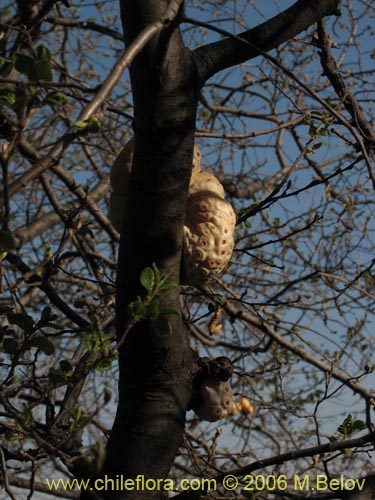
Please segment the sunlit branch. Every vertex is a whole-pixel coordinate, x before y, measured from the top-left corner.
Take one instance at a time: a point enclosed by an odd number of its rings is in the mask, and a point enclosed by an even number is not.
[[[78,21],[73,18],[54,17],[50,16],[45,19],[46,23],[47,22],[54,25],[74,28],[93,31],[106,35],[122,42],[123,40],[123,33],[119,32],[89,20],[85,21]]]
[[[6,258],[8,262],[15,266],[18,271],[22,273],[24,281],[29,284],[40,288],[48,297],[53,305],[72,321],[79,326],[84,328],[91,324],[88,321],[71,308],[59,295],[55,289],[51,284],[23,262],[20,257],[8,251]]]
[[[79,116],[77,121],[87,121],[97,112],[119,81],[124,71],[148,42],[158,33],[167,27],[172,20],[171,17],[172,13],[176,11],[176,2],[171,2],[170,10],[168,8],[161,20],[156,21],[145,28],[135,39],[125,51],[97,92],[95,96],[83,110]],[[26,185],[52,166],[58,163],[63,153],[77,137],[74,127],[59,140],[46,157],[42,159],[31,169],[23,174],[15,181],[9,185],[9,196],[12,196]]]
[[[280,464],[301,458],[310,457],[347,449],[351,449],[370,445],[375,442],[375,432],[372,432],[358,438],[344,440],[337,442],[331,442],[324,444],[298,450],[295,450],[257,461],[251,464],[229,471],[227,471],[216,478],[219,481],[223,479],[227,474],[231,474],[240,477],[265,467]]]
[[[353,392],[362,396],[366,401],[370,401],[373,397],[372,392],[359,384],[354,380],[337,370],[330,365],[320,360],[308,352],[304,347],[296,345],[296,344],[288,340],[282,335],[278,333],[275,329],[268,325],[266,320],[252,314],[237,306],[233,302],[229,301],[224,305],[224,309],[228,311],[228,313],[234,317],[237,317],[259,329],[262,332],[268,335],[279,344],[295,354],[300,358],[331,376],[353,390]]]
[[[375,149],[375,131],[371,123],[369,123],[361,109],[361,107],[346,84],[344,79],[341,75],[339,69],[331,51],[330,41],[327,34],[324,22],[320,21],[318,24],[318,37],[317,44],[320,50],[320,58],[324,73],[330,81],[340,100],[352,117],[352,122],[360,132],[364,139],[367,146],[371,149]]]
[[[289,8],[262,24],[238,35],[234,35],[209,24],[190,18],[185,18],[185,21],[217,32],[228,37],[223,40],[199,47],[193,52],[199,62],[200,75],[203,83],[216,73],[226,68],[240,64],[279,46],[305,30],[318,20],[329,15],[338,15],[339,0],[300,0]]]
[[[186,20],[192,23],[206,28],[226,36],[230,39],[235,41],[249,48],[250,57],[245,58],[244,61],[256,56],[261,55],[281,70],[298,84],[305,92],[316,100],[331,114],[336,118],[338,122],[347,128],[355,138],[361,152],[366,163],[367,169],[374,188],[375,190],[375,177],[367,150],[358,133],[348,120],[347,120],[338,112],[326,100],[322,98],[307,85],[290,70],[281,63],[274,57],[269,55],[266,51],[273,47],[260,48],[261,44],[257,40],[256,44],[251,42],[242,36],[234,35],[226,30],[213,26],[209,24],[187,18]],[[229,66],[227,65],[222,68],[215,69],[212,74],[206,75],[206,79],[221,69],[224,69]],[[202,56],[199,52],[200,48],[195,50],[200,58]],[[205,46],[200,49],[203,50],[210,46]],[[255,51],[254,54],[251,55],[251,51]],[[305,0],[299,0],[303,3]],[[219,44],[224,42],[215,42]]]

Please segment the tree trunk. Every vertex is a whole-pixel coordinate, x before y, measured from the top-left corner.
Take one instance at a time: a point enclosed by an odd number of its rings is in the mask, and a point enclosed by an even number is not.
[[[169,275],[169,280],[178,284],[185,206],[191,170],[191,162],[194,139],[197,96],[194,92],[194,70],[190,52],[183,46],[177,23],[150,42],[135,60],[130,70],[135,112],[134,129],[135,143],[134,158],[119,251],[118,266],[116,328],[120,340],[128,323],[127,307],[142,291],[139,281],[141,270],[155,262],[161,273]],[[107,448],[107,458],[100,476],[134,478],[140,475],[151,479],[166,478],[172,465],[183,435],[186,411],[191,395],[193,357],[180,315],[169,315],[172,335],[162,335],[154,332],[150,323],[145,320],[130,331],[120,350],[119,357],[120,373],[118,410]],[[161,17],[168,2],[162,1],[123,0],[121,6],[126,45],[130,44],[142,28]],[[159,498],[162,494],[158,491],[100,491],[101,498]],[[181,309],[178,289],[159,295],[160,307]]]

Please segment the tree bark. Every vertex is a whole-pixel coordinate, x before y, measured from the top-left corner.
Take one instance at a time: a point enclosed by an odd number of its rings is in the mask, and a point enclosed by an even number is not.
[[[189,51],[183,46],[177,22],[151,41],[133,62],[130,72],[134,104],[134,157],[119,250],[116,304],[116,328],[120,340],[130,319],[127,313],[128,304],[144,293],[138,279],[143,269],[155,262],[161,273],[169,275],[169,280],[178,284],[186,199],[190,176],[198,95],[195,90],[195,71]],[[143,475],[145,479],[167,478],[183,436],[186,409],[191,396],[193,359],[187,336],[180,317],[172,314],[169,318],[173,334],[164,336],[154,332],[150,323],[145,320],[130,331],[119,352],[119,365],[120,369],[118,410],[108,444],[106,459],[101,476],[131,478]],[[124,0],[120,3],[127,47],[145,26],[161,18],[167,1]],[[162,495],[159,490],[146,491],[97,491],[102,498],[156,498]],[[180,309],[179,289],[160,295],[160,308]]]
[[[237,35],[233,38],[229,37],[219,41],[197,48],[193,53],[198,60],[200,81],[205,82],[216,73],[224,69],[240,64],[275,48],[307,29],[315,22],[329,15],[338,14],[339,0],[299,0],[288,9],[254,28]]]

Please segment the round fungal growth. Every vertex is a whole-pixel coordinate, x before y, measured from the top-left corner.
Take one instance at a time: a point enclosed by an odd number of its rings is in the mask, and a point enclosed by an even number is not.
[[[254,413],[254,407],[251,403],[248,398],[244,397],[241,397],[239,404],[241,410],[243,414],[250,414]]]
[[[241,413],[241,409],[240,411],[238,404],[239,403],[233,402],[230,413],[232,417],[233,416],[236,416],[240,414]]]
[[[212,276],[219,274],[227,265],[231,258],[234,244],[233,235],[236,219],[234,211],[231,205],[212,191],[201,191],[193,194],[188,198],[184,230],[183,253],[183,263],[184,279],[186,284],[203,284]]]
[[[228,417],[231,413],[234,401],[233,396],[233,392],[229,384],[225,382],[216,380],[210,377],[208,377],[202,380],[200,392],[201,392],[201,400],[193,408],[196,415],[202,420],[213,422]]]
[[[231,415],[236,416],[241,413],[244,415],[254,414],[255,410],[254,406],[251,403],[248,398],[244,397],[241,397],[238,401],[233,403],[231,411]]]
[[[224,189],[220,182],[213,174],[201,170],[201,154],[198,146],[194,145],[192,164],[192,171],[187,202],[183,241],[182,268],[182,284],[199,285],[205,283],[209,278],[222,272],[230,260],[234,246],[233,233],[235,226],[236,218],[233,208],[224,198]],[[121,228],[129,180],[133,159],[134,140],[132,138],[126,145],[112,166],[110,180],[112,191],[109,202],[109,217],[116,230],[120,232]]]
[[[199,192],[209,192],[217,194],[220,198],[224,198],[224,189],[222,185],[216,177],[212,174],[206,171],[201,171],[192,177],[189,188],[189,196]]]

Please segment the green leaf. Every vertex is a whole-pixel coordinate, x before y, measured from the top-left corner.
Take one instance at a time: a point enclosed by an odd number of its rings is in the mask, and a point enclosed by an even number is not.
[[[347,435],[352,427],[352,416],[350,413],[344,420],[344,421],[337,429],[339,433],[343,435]]]
[[[145,317],[147,313],[147,309],[140,297],[137,297],[137,299],[129,304],[128,308],[128,312],[131,317],[136,320]]]
[[[70,423],[70,429],[72,430],[78,427],[83,427],[90,419],[89,415],[83,413],[81,407],[71,408],[70,412],[72,419]]]
[[[164,316],[159,316],[159,317],[152,319],[151,322],[153,328],[156,333],[164,336],[173,334],[172,333],[172,327],[170,321]]]
[[[41,317],[38,323],[38,326],[46,326],[50,324],[50,323],[58,318],[58,316],[54,314],[52,314],[51,309],[49,306],[46,306],[43,310],[41,316]]]
[[[37,60],[46,60],[51,61],[52,58],[50,50],[45,46],[43,45],[39,45],[36,49],[35,53],[36,59]]]
[[[10,337],[6,337],[3,341],[3,350],[8,354],[13,355],[17,354],[18,350],[18,343],[14,339]]]
[[[34,421],[34,417],[31,409],[28,404],[25,404],[24,402],[23,407],[22,416],[24,425],[26,426],[30,426]]]
[[[155,299],[149,304],[149,305],[147,309],[147,314],[149,318],[156,318],[159,316],[160,312],[160,305],[159,300]]]
[[[41,323],[48,324],[50,320],[51,316],[51,308],[48,306],[46,306],[43,310],[41,316],[39,323],[39,324]]]
[[[67,373],[71,372],[72,370],[72,366],[70,362],[71,361],[65,360],[61,360],[59,363],[60,368],[62,372]]]
[[[31,346],[41,350],[43,353],[49,356],[54,354],[56,349],[54,343],[44,335],[38,335],[34,337],[29,341],[29,342]]]
[[[76,131],[80,134],[82,134],[86,135],[91,133],[95,133],[99,132],[101,128],[100,121],[100,115],[98,114],[87,120],[81,121],[79,121],[79,120],[75,122],[73,126]]]
[[[1,103],[12,109],[13,109],[14,106],[16,101],[16,96],[15,92],[13,88],[1,87],[0,90],[0,103]]]
[[[161,275],[159,270],[155,262],[153,262],[152,265],[152,269],[154,273],[156,282],[159,283],[161,279]]]
[[[56,383],[61,383],[61,382],[66,380],[67,378],[66,374],[61,371],[60,369],[53,367],[49,370],[48,376],[51,381],[51,382]]]
[[[101,129],[100,117],[97,115],[95,115],[88,120],[88,126],[87,131],[91,133],[98,133]]]
[[[141,273],[140,278],[140,282],[142,285],[147,291],[149,295],[151,295],[155,289],[156,283],[155,275],[154,271],[150,267],[146,267]]]
[[[174,290],[177,288],[177,284],[172,282],[166,282],[161,284],[158,291],[159,293],[163,293],[169,291]]]
[[[37,61],[35,62],[34,71],[30,72],[28,76],[30,81],[38,81],[40,80],[45,81],[49,81],[49,83],[53,79],[51,66],[49,61],[43,60],[41,61]]]
[[[63,104],[66,100],[66,96],[61,92],[53,91],[48,94],[45,100],[45,103],[51,105],[59,105]]]
[[[17,53],[14,55],[14,59],[15,69],[21,73],[28,76],[30,72],[32,72],[34,68],[35,61],[33,57],[29,55],[22,53]]]
[[[160,314],[165,316],[166,315],[173,315],[180,316],[180,311],[174,308],[164,308],[160,310]]]
[[[87,334],[83,334],[82,339],[82,343],[85,348],[89,351],[91,352],[92,350],[92,344],[90,338]]]
[[[34,81],[40,80],[47,81],[52,81],[53,78],[51,64],[51,54],[48,48],[42,45],[37,47],[35,54],[35,59],[33,68],[29,71],[28,76],[29,80]]]
[[[350,413],[345,419],[343,423],[337,429],[340,434],[346,438],[355,432],[362,430],[366,428],[366,424],[362,421],[361,420],[357,420],[353,421],[352,416]]]
[[[227,298],[225,296],[218,294],[216,294],[212,297],[216,305],[222,306],[226,304],[227,302]]]
[[[9,323],[12,324],[16,325],[26,332],[31,332],[34,328],[34,321],[32,317],[27,315],[26,313],[7,313],[7,318]]]
[[[312,125],[309,128],[309,129],[308,133],[310,137],[313,137],[316,133],[316,127]]]
[[[366,427],[366,425],[364,421],[359,420],[355,420],[353,423],[353,432],[356,431],[360,431],[365,429]]]
[[[86,121],[76,121],[73,126],[76,131],[80,133],[82,133],[87,128],[88,124],[88,122]]]
[[[15,249],[16,247],[16,242],[11,232],[8,231],[3,229],[0,229],[0,251],[10,251]]]

